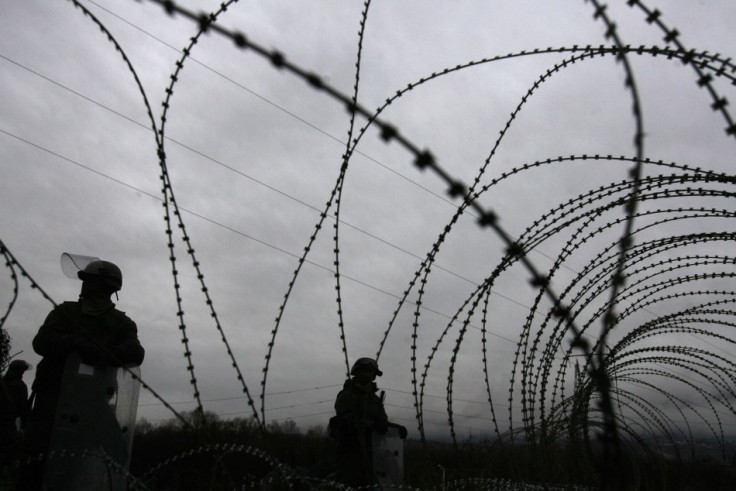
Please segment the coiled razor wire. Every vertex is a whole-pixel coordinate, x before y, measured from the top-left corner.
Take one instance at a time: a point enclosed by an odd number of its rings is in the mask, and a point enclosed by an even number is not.
[[[81,451],[61,450],[53,451],[25,457],[25,458],[11,462],[4,467],[0,469],[3,472],[10,469],[18,470],[27,466],[41,463],[47,461],[53,461],[74,462],[94,460],[104,462],[106,469],[106,476],[111,483],[114,476],[121,479],[132,489],[140,489],[145,490],[150,489],[139,479],[118,463],[113,460],[101,449],[86,449]]]
[[[171,466],[201,456],[216,456],[211,473],[216,474],[220,459],[227,456],[238,455],[256,458],[273,471],[260,478],[243,478],[240,483],[232,481],[233,489],[268,489],[272,486],[285,486],[289,489],[302,489],[301,485],[307,485],[310,489],[361,490],[372,490],[375,486],[363,486],[351,487],[327,478],[317,478],[309,476],[278,461],[259,448],[242,444],[212,444],[198,447],[168,458],[149,470],[142,476],[135,476],[110,459],[104,452],[87,450],[77,452],[69,451],[56,451],[13,462],[8,468],[19,469],[27,465],[48,460],[58,460],[72,463],[93,459],[103,461],[107,467],[106,471],[110,479],[116,478],[124,480],[128,490],[146,490],[157,489],[157,478],[166,477],[166,469]],[[577,485],[534,484],[517,482],[506,479],[486,478],[465,478],[451,480],[435,486],[420,488],[407,485],[381,485],[384,490],[459,490],[471,488],[479,490],[500,491],[566,490],[573,491],[586,491],[593,488]]]
[[[143,88],[123,50],[106,28],[79,1],[69,0],[97,25],[122,57],[141,92],[158,148],[167,237],[184,352],[198,410],[203,412],[192,354],[189,348],[173,238],[172,211],[218,331],[257,422],[263,428],[266,379],[280,323],[301,268],[333,205],[336,297],[341,342],[347,369],[349,363],[342,311],[339,234],[341,196],[350,158],[368,128],[375,125],[385,143],[396,142],[412,154],[419,170],[430,169],[446,183],[448,196],[462,199],[455,214],[419,267],[404,293],[379,345],[377,359],[405,303],[415,304],[412,340],[412,379],[418,428],[424,442],[423,399],[429,369],[446,336],[460,323],[453,347],[447,387],[448,426],[455,443],[453,408],[454,365],[475,313],[481,311],[483,369],[492,423],[498,438],[522,436],[527,442],[543,444],[565,437],[588,447],[591,428],[601,434],[606,454],[604,476],[617,477],[620,466],[620,431],[644,446],[638,432],[663,433],[676,448],[677,436],[687,436],[692,454],[694,443],[687,415],[692,413],[705,423],[725,452],[722,411],[734,415],[734,363],[714,353],[673,345],[637,349],[637,342],[671,333],[697,335],[732,344],[734,339],[691,324],[735,326],[721,317],[733,316],[731,291],[692,289],[686,292],[667,293],[708,279],[731,279],[732,273],[693,273],[658,281],[664,274],[736,263],[736,258],[725,255],[686,255],[653,263],[661,253],[716,241],[734,242],[733,232],[687,234],[634,243],[634,238],[659,225],[698,218],[733,218],[734,212],[726,209],[666,206],[655,211],[637,209],[640,203],[691,197],[732,199],[734,177],[644,158],[644,134],[642,112],[629,56],[674,57],[695,71],[697,85],[709,93],[712,109],[724,117],[726,136],[736,136],[736,128],[727,109],[727,100],[717,92],[712,82],[719,77],[734,83],[735,66],[719,55],[687,49],[679,40],[679,31],[664,24],[661,13],[636,0],[626,1],[646,14],[645,21],[663,31],[665,43],[676,48],[625,46],[603,4],[593,0],[594,18],[602,23],[611,46],[558,48],[505,55],[444,69],[398,91],[373,113],[358,104],[361,47],[370,3],[366,1],[362,12],[353,96],[347,97],[326,84],[322,78],[289,62],[280,51],[264,49],[239,32],[222,28],[216,21],[234,1],[222,3],[218,12],[195,14],[168,0],[154,0],[170,14],[181,15],[197,22],[199,29],[175,66],[158,126]],[[261,385],[261,406],[259,415],[219,320],[177,204],[167,169],[164,142],[166,116],[178,77],[201,35],[211,31],[230,38],[236,47],[249,50],[267,59],[276,69],[291,73],[345,106],[350,116],[349,138],[339,176],[285,294],[267,350]],[[473,66],[512,57],[570,52],[570,56],[541,75],[512,113],[471,187],[456,179],[441,168],[429,150],[422,150],[379,115],[398,97],[438,77]],[[483,186],[482,178],[505,133],[525,103],[545,81],[564,68],[598,56],[614,56],[625,72],[625,84],[632,97],[635,157],[591,155],[560,157],[518,167]],[[481,228],[491,228],[507,245],[505,258],[462,304],[435,343],[418,380],[417,346],[425,287],[443,242],[463,212],[473,215]],[[538,166],[602,160],[631,164],[628,180],[585,193],[547,213],[515,240],[500,226],[495,212],[483,208],[477,200],[495,185]],[[499,276],[519,262],[528,271],[538,292],[517,344],[509,389],[509,434],[499,428],[489,380],[487,351],[488,317],[492,288]],[[625,227],[619,238],[593,259],[559,295],[549,286],[552,278],[575,251],[615,226]],[[699,304],[642,325],[612,347],[607,344],[608,334],[628,317],[683,296],[705,298]],[[526,256],[533,248],[571,227],[578,227],[547,274],[541,274]],[[621,390],[618,381],[656,391],[672,403],[685,422],[687,431],[650,401],[632,391]],[[705,402],[708,413],[642,377],[669,379],[691,387]],[[584,352],[584,366],[572,396],[565,395],[563,382],[575,348]],[[683,368],[708,381],[710,388],[703,388],[677,375],[651,366],[661,364]],[[17,297],[16,267],[38,287],[0,243],[16,289],[0,325],[5,321]],[[512,406],[517,383],[521,390],[522,429],[514,428]],[[643,177],[643,166],[662,166],[681,172],[657,177]],[[553,302],[539,328],[534,327],[544,297]],[[608,292],[608,299],[592,315],[587,311],[590,304]],[[616,208],[626,210],[623,218],[603,218]],[[356,115],[368,121],[353,137]],[[599,336],[587,334],[596,321],[603,325]],[[566,332],[571,332],[575,340],[565,348],[563,343]],[[653,221],[636,229],[633,223],[646,218]],[[419,299],[411,303],[408,296],[416,288]],[[626,286],[625,278],[638,278],[634,286]],[[145,388],[176,412],[144,383]],[[725,189],[711,188],[720,182]]]

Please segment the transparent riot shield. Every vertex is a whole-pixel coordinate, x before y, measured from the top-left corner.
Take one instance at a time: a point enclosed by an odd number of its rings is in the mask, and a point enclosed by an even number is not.
[[[127,366],[129,367],[117,369],[117,382],[118,386],[117,397],[115,403],[115,408],[116,418],[120,426],[126,444],[127,454],[127,458],[124,464],[125,471],[129,468],[137,413],[141,371],[139,366]]]
[[[127,473],[132,445],[139,386],[139,368],[133,368],[135,378],[128,370],[114,367],[95,367],[82,363],[74,352],[67,360],[61,386],[43,479],[44,489],[65,490],[125,490],[127,485]]]
[[[373,468],[378,486],[393,485],[401,485],[404,481],[404,441],[400,437],[398,428],[390,426],[385,434],[380,434],[374,431],[372,435],[372,446]]]

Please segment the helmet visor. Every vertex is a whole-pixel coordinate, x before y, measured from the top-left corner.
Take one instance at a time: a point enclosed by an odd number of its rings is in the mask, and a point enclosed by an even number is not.
[[[100,261],[97,257],[72,254],[64,252],[61,256],[60,261],[63,274],[69,278],[78,279],[78,273],[86,268],[92,261]]]

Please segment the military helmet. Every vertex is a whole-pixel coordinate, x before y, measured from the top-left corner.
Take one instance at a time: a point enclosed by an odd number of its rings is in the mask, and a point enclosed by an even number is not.
[[[81,271],[77,273],[78,278],[82,279],[83,281],[91,277],[101,277],[108,286],[114,291],[119,291],[122,286],[122,273],[118,266],[110,262],[101,260],[96,260],[91,262]]]
[[[368,368],[374,371],[377,376],[381,376],[382,372],[379,370],[377,362],[371,358],[358,358],[352,366],[350,374],[355,375],[356,371],[361,368]]]
[[[18,371],[23,372],[32,368],[31,364],[23,360],[14,360],[9,363],[7,371],[12,372]]]

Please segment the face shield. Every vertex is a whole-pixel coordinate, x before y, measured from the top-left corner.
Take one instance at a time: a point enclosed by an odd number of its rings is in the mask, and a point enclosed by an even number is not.
[[[61,256],[60,261],[63,274],[68,277],[74,279],[78,279],[78,273],[85,270],[85,269],[90,263],[101,260],[97,257],[72,254],[64,252]]]

